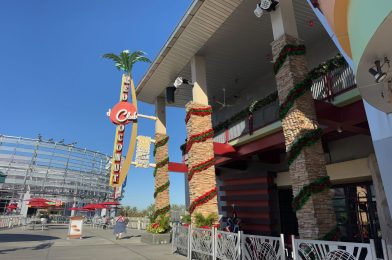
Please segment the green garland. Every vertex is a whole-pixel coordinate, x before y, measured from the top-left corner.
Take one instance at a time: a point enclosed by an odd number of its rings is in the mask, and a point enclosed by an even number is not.
[[[185,120],[185,123],[189,123],[188,122],[191,116],[192,115],[204,117],[204,116],[211,115],[212,113],[212,107],[210,106],[206,106],[208,107],[196,108],[192,108],[187,112]]]
[[[259,100],[255,101],[248,107],[242,110],[225,121],[218,124],[214,127],[213,128],[215,133],[217,133],[223,130],[228,128],[229,126],[247,118],[249,114],[257,111],[277,100],[278,96],[277,90],[266,97],[263,98]]]
[[[302,187],[298,194],[294,197],[292,203],[292,207],[295,212],[301,209],[309,199],[311,195],[319,193],[331,187],[331,184],[329,176],[322,176],[311,183],[306,185]]]
[[[169,163],[169,157],[167,157],[161,161],[157,163],[153,173],[154,178],[156,176],[157,172],[158,169],[163,167]]]
[[[157,148],[161,147],[167,144],[167,143],[169,139],[169,138],[167,135],[166,137],[156,142],[155,146],[154,147],[153,155],[155,156],[156,154]]]
[[[157,195],[165,190],[169,188],[170,184],[170,181],[167,181],[166,183],[156,188],[155,192],[154,193],[154,197],[155,199]]]
[[[312,85],[312,80],[311,80],[308,75],[304,80],[294,86],[289,92],[285,99],[281,104],[279,108],[279,116],[282,121],[289,111],[293,106],[296,99],[297,99],[307,92],[307,91],[311,89]]]
[[[194,200],[189,207],[189,213],[192,214],[195,209],[199,206],[206,203],[212,199],[216,196],[217,196],[217,189],[216,187],[201,196]]]
[[[341,235],[341,234],[340,230],[338,226],[336,226],[326,234],[320,238],[319,239],[319,240],[330,241],[338,241],[340,239]]]
[[[195,173],[197,173],[205,170],[209,168],[214,165],[215,161],[215,158],[213,157],[208,160],[193,166],[189,171],[188,174],[188,181],[190,181]]]
[[[281,50],[274,64],[274,70],[275,76],[279,71],[281,67],[282,67],[288,56],[300,55],[304,55],[306,52],[306,50],[305,45],[300,45],[286,44]]]
[[[165,214],[169,212],[171,207],[169,206],[171,205],[168,205],[164,207],[155,211],[153,215],[153,219],[155,219],[159,216]]]
[[[207,140],[208,139],[212,138],[214,136],[214,132],[213,129],[210,129],[206,131],[201,133],[190,136],[186,144],[186,146],[185,151],[188,152],[190,152],[189,151],[195,142],[196,143],[203,142]]]
[[[339,54],[331,59],[326,61],[310,71],[307,75],[304,80],[295,85],[289,92],[280,106],[279,110],[279,114],[281,121],[286,116],[288,112],[294,105],[294,101],[303,95],[307,91],[311,89],[312,85],[312,80],[315,80],[325,75],[334,70],[344,66],[347,64],[343,56]]]
[[[322,130],[321,128],[317,128],[308,132],[301,136],[296,140],[293,143],[289,149],[288,154],[288,161],[289,167],[298,156],[302,150],[304,148],[312,145],[317,142],[321,138],[322,134]]]

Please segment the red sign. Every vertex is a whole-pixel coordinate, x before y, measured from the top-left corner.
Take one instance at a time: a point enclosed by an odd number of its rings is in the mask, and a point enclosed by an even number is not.
[[[121,162],[123,145],[124,135],[125,126],[123,125],[119,125],[118,124],[117,129],[115,144],[113,156],[112,169],[112,183],[114,184],[118,184],[121,167]]]
[[[137,119],[136,109],[134,105],[125,101],[120,101],[122,102],[117,103],[110,112],[110,118],[111,122],[117,125],[125,125]]]

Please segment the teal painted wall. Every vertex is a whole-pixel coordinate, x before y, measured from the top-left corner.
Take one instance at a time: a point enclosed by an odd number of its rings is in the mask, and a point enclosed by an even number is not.
[[[368,43],[375,32],[379,26],[390,13],[392,10],[392,0],[351,0],[349,4],[348,23],[348,31],[350,39],[354,68],[356,69],[362,55]],[[386,35],[386,37],[390,37],[390,35]]]

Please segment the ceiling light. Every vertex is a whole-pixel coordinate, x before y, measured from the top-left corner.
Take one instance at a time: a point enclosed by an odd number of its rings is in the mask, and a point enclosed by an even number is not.
[[[382,82],[385,78],[386,77],[386,73],[382,72],[380,62],[381,61],[377,60],[373,63],[375,63],[375,66],[374,66],[369,69],[369,73],[375,78],[376,83],[378,83]]]
[[[258,18],[260,18],[263,14],[263,10],[261,9],[260,4],[257,4],[256,9],[254,11],[255,16]]]
[[[337,132],[340,133],[344,132],[343,131],[342,127],[340,126],[337,127]]]
[[[370,68],[369,67],[369,72],[375,79],[376,83],[379,83],[384,81],[387,75],[387,73],[382,70],[382,69],[386,63],[388,65],[388,69],[389,71],[390,63],[390,62],[388,58],[386,57],[384,58],[384,62],[381,66],[381,64],[380,60],[376,60],[374,63],[375,65]]]

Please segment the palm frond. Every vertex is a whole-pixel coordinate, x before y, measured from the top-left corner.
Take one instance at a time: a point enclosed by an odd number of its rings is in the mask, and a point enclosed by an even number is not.
[[[130,74],[132,70],[133,66],[136,62],[146,62],[151,63],[150,59],[146,57],[146,53],[142,51],[139,50],[131,53],[128,52],[130,51],[124,51],[119,54],[121,55],[116,55],[112,53],[108,53],[103,55],[103,58],[109,59],[114,61],[117,69],[122,70]]]

